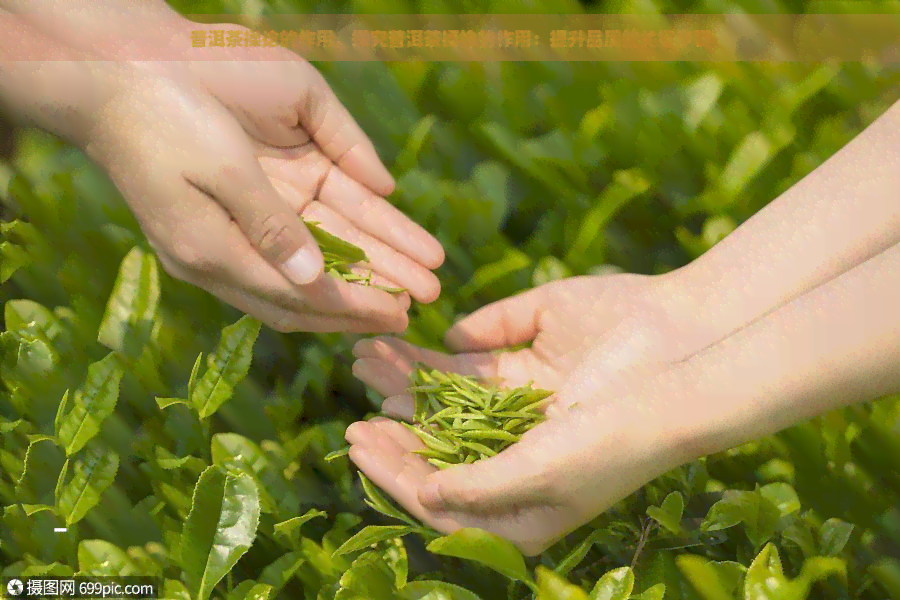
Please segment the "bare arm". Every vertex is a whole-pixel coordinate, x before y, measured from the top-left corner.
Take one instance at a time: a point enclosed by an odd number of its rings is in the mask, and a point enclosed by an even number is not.
[[[92,57],[83,52],[72,49],[43,34],[17,16],[0,10],[0,105],[16,119],[29,122],[78,144],[84,144],[90,130],[92,117],[102,104],[107,88],[105,82],[110,67],[94,61]]]
[[[700,258],[669,276],[680,292],[688,296],[718,334],[724,336],[796,297],[828,281],[900,241],[900,104],[895,104],[868,128],[826,162],[763,209]]]
[[[683,362],[678,368],[688,382],[684,400],[672,414],[689,447],[688,460],[771,434],[832,409],[871,400],[900,391],[900,243],[775,311],[764,318]]]

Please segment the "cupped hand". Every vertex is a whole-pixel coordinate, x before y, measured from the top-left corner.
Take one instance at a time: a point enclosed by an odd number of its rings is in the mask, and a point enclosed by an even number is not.
[[[518,386],[534,380],[536,386],[556,392],[546,412],[547,420],[526,433],[521,440],[491,459],[438,471],[414,451],[423,447],[419,438],[393,420],[381,417],[351,425],[346,432],[352,461],[371,479],[413,515],[438,530],[449,533],[461,527],[477,527],[507,538],[528,555],[535,555],[649,481],[687,460],[682,434],[667,416],[684,395],[677,360],[708,343],[712,332],[705,330],[666,278],[618,275],[576,278],[553,283],[488,306],[462,320],[447,333],[447,345],[468,352],[452,355],[428,351],[391,338],[360,341],[355,348],[354,374],[387,397],[383,410],[394,417],[410,419],[413,401],[406,393],[408,375],[415,361],[447,371],[498,379],[504,385]],[[533,340],[531,348],[497,354],[490,351]]]
[[[578,406],[553,415],[524,434],[520,441],[491,458],[438,471],[415,451],[425,447],[416,435],[393,420],[381,417],[351,425],[344,436],[351,445],[349,456],[357,467],[415,518],[439,531],[449,534],[461,528],[477,527],[509,540],[526,555],[535,556],[655,478],[692,459],[680,431],[668,426],[672,403],[682,398],[676,385],[662,384],[637,392]]]
[[[259,158],[277,150],[279,158],[269,158],[276,167],[309,154],[303,149],[272,149],[253,141],[232,114],[208,93],[144,69],[131,68],[127,64],[116,66],[110,98],[96,117],[86,152],[106,170],[123,195],[167,271],[175,277],[201,287],[279,331],[349,331],[358,333],[400,331],[406,327],[409,295],[394,296],[378,289],[345,282],[323,273],[323,256],[298,215],[363,248],[372,262],[361,266],[374,272],[376,283],[403,287],[427,302],[440,290],[436,278],[424,266],[380,240],[364,232],[324,202],[317,202],[309,191],[269,176]],[[335,193],[350,192],[374,206],[379,199],[358,183],[346,177],[335,185]],[[425,262],[436,265],[442,258],[425,242]]]
[[[118,184],[146,233],[152,222],[169,233],[149,236],[169,274],[203,288],[279,331],[320,331],[389,332],[402,330],[407,319],[386,306],[396,304],[405,312],[412,298],[427,304],[440,294],[440,283],[431,270],[441,265],[445,256],[438,241],[384,199],[395,184],[368,139],[315,68],[285,48],[191,48],[191,31],[218,27],[189,22],[160,2],[129,6],[104,1],[70,7],[62,13],[52,4],[21,8],[26,16],[67,44],[140,74],[142,83],[120,93],[106,114],[118,121],[99,127],[106,141],[94,140],[92,152]],[[321,257],[305,229],[292,215],[319,222],[323,228],[363,248],[370,260],[359,272],[374,271],[376,282],[408,291],[390,299],[319,276],[312,285],[303,285],[320,271]],[[151,152],[155,168],[172,173],[168,195],[190,187],[193,199],[161,198],[159,182],[151,182],[122,159]],[[219,223],[214,228],[199,232],[200,220],[176,224],[187,213],[170,208],[177,200],[196,216],[198,207],[213,200],[222,210],[199,211],[205,220]],[[245,239],[232,243],[226,236],[223,216],[235,220]],[[181,141],[155,139],[161,127],[183,135]],[[187,98],[199,108],[195,122],[181,100]],[[273,274],[270,266],[303,288],[292,288]],[[290,253],[303,248],[307,250],[286,266]],[[247,245],[270,265],[262,268]],[[222,276],[208,276],[208,267],[224,271]],[[206,137],[200,143],[184,144],[186,138]],[[380,296],[368,310],[361,304]],[[147,84],[154,76],[171,80]],[[221,130],[209,137],[214,121]],[[151,111],[132,120],[132,113]],[[247,139],[239,139],[237,123]],[[230,25],[246,34],[249,29]]]
[[[440,283],[430,270],[439,267],[444,259],[443,249],[436,239],[382,197],[393,192],[395,182],[377,155],[374,146],[336,96],[318,70],[298,55],[283,47],[198,48],[191,56],[197,58],[186,63],[188,72],[195,83],[214,97],[237,119],[259,148],[260,163],[271,179],[287,183],[302,197],[339,218],[354,243],[367,239],[367,253],[384,276],[407,290],[416,301],[431,302],[439,295]],[[245,28],[231,27],[246,32]]]
[[[603,357],[593,365],[597,370],[589,379],[601,386],[612,380],[612,376],[624,368],[644,363],[663,364],[679,359],[700,346],[711,334],[694,316],[689,298],[678,290],[676,279],[668,276],[616,275],[575,277],[547,284],[481,308],[452,326],[446,334],[445,345],[457,353],[453,355],[422,349],[392,337],[380,337],[359,341],[354,348],[353,374],[387,398],[382,408],[389,416],[411,419],[413,403],[406,390],[414,363],[423,363],[442,370],[492,379],[506,386],[521,386],[532,380],[537,388],[560,391],[577,367],[594,348],[602,347]],[[530,342],[526,349],[510,351],[509,347]],[[564,400],[557,396],[556,406],[564,404]]]

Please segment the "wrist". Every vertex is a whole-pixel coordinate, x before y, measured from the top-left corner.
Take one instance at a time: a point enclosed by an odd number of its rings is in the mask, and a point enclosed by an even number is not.
[[[687,268],[693,265],[660,275],[653,276],[648,297],[648,304],[660,319],[674,344],[663,358],[666,362],[680,361],[724,338],[737,327],[734,317],[725,310],[711,311],[710,295],[704,292],[705,286],[698,274]]]
[[[189,46],[192,23],[173,10],[162,0],[148,0],[137,2],[123,2],[119,0],[102,0],[89,2],[68,0],[48,0],[40,3],[30,3],[15,7],[17,15],[45,34],[75,49],[92,54],[103,60],[138,62],[141,67],[161,71],[176,71],[186,56],[185,51]]]

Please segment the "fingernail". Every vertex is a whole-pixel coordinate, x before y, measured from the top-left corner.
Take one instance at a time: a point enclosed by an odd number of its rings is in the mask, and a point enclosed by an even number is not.
[[[286,261],[284,262],[283,267],[290,279],[297,285],[305,285],[311,283],[319,276],[321,269],[321,264],[312,248],[310,244],[303,246]]]

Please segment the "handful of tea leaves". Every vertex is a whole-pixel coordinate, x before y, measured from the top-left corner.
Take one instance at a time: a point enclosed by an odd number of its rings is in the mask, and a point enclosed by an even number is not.
[[[414,451],[427,458],[429,463],[441,469],[458,464],[467,464],[493,456],[519,440],[524,433],[545,419],[539,409],[553,392],[532,388],[530,383],[524,387],[506,388],[484,385],[472,377],[432,370],[416,369],[413,373],[411,391],[415,399],[414,425],[403,423],[421,439],[426,448]]]
[[[372,283],[372,274],[371,270],[367,275],[361,275],[353,272],[350,267],[356,263],[368,261],[365,251],[351,243],[341,239],[329,233],[320,227],[318,223],[304,220],[304,223],[318,244],[323,255],[325,271],[333,276],[338,277],[346,281],[374,287],[390,293],[402,293],[405,289],[382,286]]]
[[[441,469],[460,464],[469,464],[482,459],[494,456],[518,440],[529,430],[545,419],[539,410],[553,392],[534,388],[529,384],[515,389],[484,385],[475,378],[454,373],[416,368],[411,375],[411,391],[415,402],[413,424],[401,423],[422,440],[425,448],[415,451],[426,458],[429,463]],[[331,453],[325,457],[326,462],[348,453],[349,447]]]

